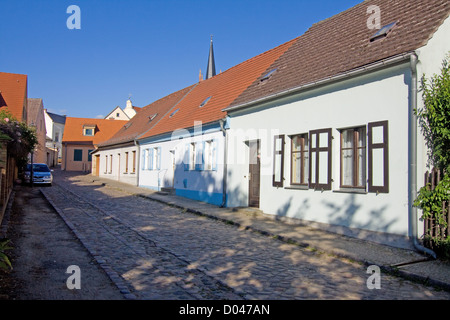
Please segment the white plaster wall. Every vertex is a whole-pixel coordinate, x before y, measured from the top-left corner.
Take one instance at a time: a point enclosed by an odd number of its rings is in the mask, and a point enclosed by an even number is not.
[[[130,146],[128,147],[124,147],[106,150],[102,150],[97,152],[100,156],[100,163],[99,176],[101,177],[110,179],[133,185],[138,185],[139,155],[139,148],[136,146]],[[133,160],[133,156],[132,158],[133,151],[136,151],[136,169],[135,173],[132,172]],[[126,163],[125,156],[126,152],[128,152],[128,173],[126,173],[125,167]],[[113,155],[113,163],[111,168],[111,155]],[[108,156],[108,162],[106,168],[106,156]],[[96,159],[93,155],[93,161]]]
[[[410,73],[408,64],[396,68],[375,73],[370,76],[361,77],[305,93],[292,98],[265,105],[251,113],[230,114],[230,129],[228,167],[230,172],[228,182],[229,206],[246,206],[248,195],[248,149],[245,140],[261,139],[261,193],[260,207],[265,213],[325,223],[405,235],[408,231],[408,105]],[[333,127],[332,190],[339,190],[340,178],[340,135],[336,129],[366,125],[370,122],[389,120],[389,149],[390,181],[388,194],[369,194],[341,193],[330,191],[296,190],[272,187],[273,135],[278,134],[286,134],[284,166],[285,187],[290,185],[290,140],[287,135],[305,133],[313,130]]]
[[[197,135],[192,135],[184,136],[183,139],[176,139],[151,143],[143,143],[140,145],[141,163],[143,163],[144,151],[149,148],[156,148],[161,147],[161,166],[159,170],[145,170],[141,164],[139,185],[143,187],[159,190],[163,187],[173,187],[182,193],[189,194],[201,194],[202,197],[212,197],[214,193],[217,198],[222,192],[224,153],[224,142],[223,133],[218,131]],[[210,140],[217,140],[217,170],[209,170],[199,171],[193,170],[185,171],[184,166],[184,162],[187,143],[208,141]],[[175,163],[175,173],[172,169],[172,160],[173,154],[169,151],[174,151]]]

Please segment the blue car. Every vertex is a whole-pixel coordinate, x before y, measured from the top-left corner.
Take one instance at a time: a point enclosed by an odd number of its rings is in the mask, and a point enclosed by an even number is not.
[[[33,166],[33,184],[44,184],[51,185],[53,180],[52,172],[48,167],[46,164],[38,163],[34,163]],[[24,180],[26,183],[30,183],[31,171],[31,164],[28,164],[24,173]]]

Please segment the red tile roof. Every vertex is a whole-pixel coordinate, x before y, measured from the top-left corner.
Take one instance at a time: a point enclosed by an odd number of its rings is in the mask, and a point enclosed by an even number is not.
[[[279,68],[277,72],[262,86],[259,78],[241,95],[232,103],[232,107],[240,106],[253,101],[334,76],[392,57],[415,50],[425,45],[448,16],[450,11],[450,0],[367,0],[337,15],[315,24],[308,30],[287,50],[285,54],[267,69]],[[391,32],[384,38],[371,42],[370,38],[378,31],[367,27],[367,22],[370,16],[366,11],[371,4],[379,7],[381,12],[381,26],[397,22]]]
[[[171,112],[180,109],[173,117],[166,116],[145,134],[139,137],[140,139],[172,132],[178,129],[190,128],[194,126],[194,121],[200,121],[205,124],[217,121],[225,117],[227,115],[221,110],[227,107],[257,78],[297,40],[294,39],[231,68],[213,77],[198,83],[189,94],[174,107]],[[208,97],[211,97],[205,106],[199,107]]]
[[[98,145],[101,147],[134,141],[135,138],[143,134],[153,127],[156,123],[166,115],[169,110],[173,107],[188,94],[194,85],[188,87],[171,94],[152,103],[140,109],[134,117],[128,121],[128,123],[124,126],[109,139]]]
[[[98,119],[66,117],[66,122],[65,124],[62,142],[64,143],[73,142],[92,142],[93,145],[97,145],[100,143],[109,139],[119,130],[127,123],[127,121],[121,120]],[[83,126],[96,126],[95,136],[83,136]]]
[[[9,111],[18,121],[22,121],[26,122],[27,87],[27,75],[0,72],[0,109],[5,109]]]

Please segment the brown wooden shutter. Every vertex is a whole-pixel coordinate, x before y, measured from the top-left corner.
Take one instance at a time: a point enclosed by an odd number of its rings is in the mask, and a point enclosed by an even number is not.
[[[310,139],[310,155],[309,159],[310,163],[309,172],[309,187],[318,190],[331,190],[332,186],[332,128],[317,130],[310,131],[309,135]]]
[[[274,137],[274,158],[273,169],[274,167],[273,176],[273,186],[276,187],[283,187],[284,183],[284,150],[285,136],[283,135],[279,135]]]
[[[378,193],[389,193],[389,161],[388,138],[388,121],[381,121],[381,122],[368,123],[368,191]]]

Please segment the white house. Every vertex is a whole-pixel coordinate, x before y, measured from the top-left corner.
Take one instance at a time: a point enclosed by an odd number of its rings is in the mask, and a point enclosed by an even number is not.
[[[48,110],[44,108],[44,112],[46,131],[46,146],[49,150],[53,150],[57,155],[53,162],[49,160],[46,163],[53,166],[61,162],[62,156],[62,140],[66,118],[66,115],[60,115],[46,111]]]
[[[254,206],[271,215],[358,237],[406,247],[413,245],[424,251],[417,239],[423,232],[419,212],[411,205],[422,184],[427,160],[425,145],[413,110],[423,105],[418,90],[422,76],[439,72],[442,60],[450,50],[450,3],[445,0],[396,1],[374,0],[364,2],[342,13],[314,25],[291,46],[281,58],[276,61],[229,107],[224,109],[229,117],[227,161],[228,165],[228,207]],[[380,13],[381,28],[373,29],[370,23],[376,13]]]
[[[118,106],[111,111],[104,119],[119,120],[128,120],[132,119],[141,108],[133,106],[132,103],[131,99],[127,99],[126,105],[125,109],[123,109],[119,106]]]
[[[188,94],[181,100],[152,128],[136,139],[139,146],[140,159],[139,186],[159,190],[171,191],[177,195],[221,206],[226,206],[226,186],[227,174],[226,153],[227,126],[226,113],[222,110],[227,107],[295,42],[292,40],[216,75],[212,75],[196,84]]]

